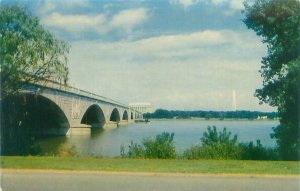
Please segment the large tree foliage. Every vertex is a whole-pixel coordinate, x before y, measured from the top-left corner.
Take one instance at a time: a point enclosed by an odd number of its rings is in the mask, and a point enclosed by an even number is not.
[[[40,150],[36,142],[35,132],[37,132],[41,126],[45,127],[47,122],[37,112],[42,105],[39,101],[39,97],[22,95],[17,94],[19,89],[25,84],[39,82],[47,83],[46,78],[61,83],[66,83],[68,78],[67,57],[66,57],[69,50],[69,45],[63,41],[59,40],[53,35],[45,30],[39,22],[38,18],[30,14],[27,9],[14,5],[4,5],[4,3],[0,3],[0,65],[1,87],[1,136],[1,154],[8,155],[15,155],[38,154]],[[42,120],[44,124],[38,123]],[[55,119],[50,120],[55,122]]]
[[[267,44],[268,50],[267,56],[262,58],[261,76],[263,77],[263,88],[256,90],[256,95],[261,101],[277,107],[280,119],[280,125],[275,128],[272,137],[277,139],[279,150],[283,159],[299,159],[300,149],[299,124],[299,119],[300,63],[300,2],[297,0],[258,0],[252,5],[245,4],[245,9],[244,13],[246,17],[244,21],[248,28],[254,30],[258,36],[262,36],[262,41]]]
[[[6,5],[0,4],[0,55],[1,87],[2,99],[17,92],[24,83],[32,82],[36,82],[42,79],[49,79],[66,83],[68,78],[67,57],[66,57],[69,50],[69,45],[63,41],[59,40],[53,35],[45,30],[39,22],[38,18],[33,16],[24,8],[14,5]]]

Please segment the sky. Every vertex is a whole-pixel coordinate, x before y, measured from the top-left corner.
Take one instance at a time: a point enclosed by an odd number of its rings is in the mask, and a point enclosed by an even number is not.
[[[125,103],[136,102],[149,102],[155,108],[161,108],[179,110],[233,110],[235,106],[239,110],[275,111],[275,109],[265,105],[259,105],[259,101],[254,95],[255,89],[262,87],[262,79],[259,73],[261,58],[267,54],[267,49],[255,32],[247,29],[242,21],[244,17],[241,11],[244,7],[242,0],[110,0],[25,0],[17,2],[28,7],[32,14],[39,17],[42,25],[59,38],[69,43],[71,47],[69,55],[70,85]],[[232,94],[236,95],[235,101]]]

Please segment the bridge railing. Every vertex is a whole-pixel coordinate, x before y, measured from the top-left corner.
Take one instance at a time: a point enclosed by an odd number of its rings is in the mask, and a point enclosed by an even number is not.
[[[57,82],[50,80],[43,79],[43,80],[33,84],[31,85],[37,85],[42,87],[46,87],[63,91],[76,94],[79,95],[95,99],[103,101],[120,106],[127,108],[129,108],[129,105],[127,105],[109,98],[99,95],[74,87],[67,85],[61,84]]]
[[[42,78],[40,78],[39,81],[30,84],[41,86],[39,87],[43,88],[41,87],[46,87],[62,91],[68,92],[79,95],[91,98],[98,100],[104,101],[119,106],[130,109],[135,112],[138,113],[142,114],[142,113],[134,109],[129,107],[129,105],[127,105],[104,96],[98,95],[94,93],[74,87],[60,83],[56,81],[51,80]]]

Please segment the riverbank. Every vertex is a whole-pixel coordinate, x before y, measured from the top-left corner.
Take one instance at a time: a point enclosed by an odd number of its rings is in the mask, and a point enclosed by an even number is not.
[[[29,157],[14,156],[10,157],[6,156],[1,158],[1,169],[36,169],[59,170],[82,171],[96,171],[119,172],[136,172],[159,173],[173,173],[196,174],[217,174],[262,175],[300,175],[300,161],[253,161],[231,160],[182,160],[178,159],[170,160],[136,159],[110,158],[84,157],[60,157],[28,156]]]

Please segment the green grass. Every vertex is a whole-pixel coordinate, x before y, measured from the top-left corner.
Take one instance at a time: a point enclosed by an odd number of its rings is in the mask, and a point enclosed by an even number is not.
[[[201,173],[224,174],[254,174],[277,175],[300,175],[300,162],[276,161],[251,161],[229,160],[184,160],[180,159],[168,160],[132,159],[112,158],[79,157],[22,157],[18,156],[16,157],[1,157],[1,165],[2,169],[44,169],[67,170],[73,170],[80,171],[84,170],[93,171],[111,171],[134,172],[178,173]]]

